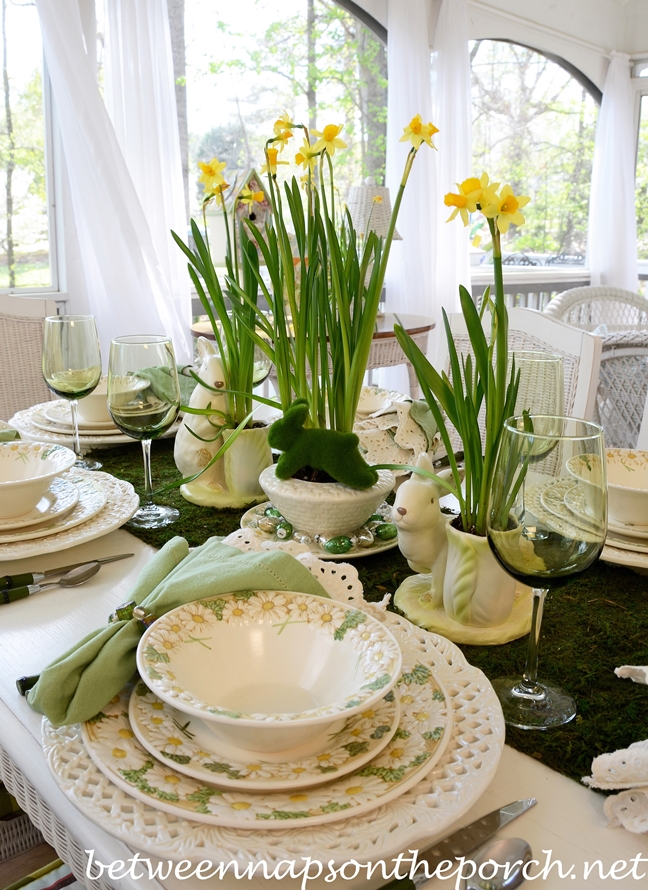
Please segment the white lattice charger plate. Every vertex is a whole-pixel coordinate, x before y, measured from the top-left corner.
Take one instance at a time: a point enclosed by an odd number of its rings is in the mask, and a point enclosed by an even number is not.
[[[34,420],[42,424],[47,424],[44,412],[52,403],[44,402],[18,412],[9,421],[10,425],[19,431],[22,438],[28,441],[39,441],[71,447],[73,437],[71,432],[49,432],[35,425]],[[104,447],[123,444],[131,444],[134,440],[130,437],[122,434],[94,435],[88,436],[84,435],[84,431],[80,429],[80,446],[87,450],[93,448]],[[178,419],[160,438],[167,438],[175,435],[182,421]]]
[[[408,791],[367,815],[356,816],[325,826],[286,827],[279,831],[225,829],[192,822],[151,807],[117,788],[95,765],[83,745],[79,726],[52,727],[46,720],[43,724],[44,750],[52,772],[66,795],[85,815],[132,847],[166,859],[223,862],[236,860],[241,864],[265,861],[269,866],[304,855],[338,863],[356,859],[359,863],[387,859],[424,841],[427,847],[470,808],[493,780],[504,746],[504,725],[500,705],[489,682],[480,670],[468,665],[460,649],[445,639],[415,627],[406,620],[390,613],[387,623],[411,658],[434,666],[435,675],[443,684],[453,704],[453,732],[446,750],[434,768]]]
[[[107,473],[73,469],[70,473],[76,478],[87,480],[94,486],[98,487],[105,496],[105,503],[95,515],[80,524],[35,540],[26,540],[0,544],[0,561],[26,558],[60,551],[100,537],[120,527],[134,514],[139,505],[139,498],[130,483],[119,480]]]
[[[141,681],[134,688],[129,701],[129,719],[131,727],[144,748],[160,761],[173,764],[178,772],[220,787],[242,788],[254,791],[294,789],[324,783],[359,768],[378,754],[389,742],[397,730],[400,717],[399,697],[391,694],[372,708],[348,719],[343,727],[332,735],[325,747],[311,745],[307,752],[295,751],[291,757],[286,754],[267,755],[235,749],[220,740],[204,721],[181,712],[160,699]]]

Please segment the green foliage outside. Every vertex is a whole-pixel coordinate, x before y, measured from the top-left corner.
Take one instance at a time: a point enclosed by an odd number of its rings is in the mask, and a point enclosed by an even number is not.
[[[521,46],[499,41],[488,40],[475,43],[472,48],[473,106],[473,158],[475,175],[487,170],[492,180],[510,184],[516,194],[527,194],[532,200],[524,211],[526,223],[522,230],[513,226],[502,239],[504,251],[550,254],[584,254],[586,248],[589,198],[595,131],[598,108],[590,94],[563,69],[540,54]]]
[[[312,128],[322,129],[328,123],[345,124],[341,136],[349,146],[344,165],[340,165],[336,184],[341,201],[345,200],[350,186],[368,175],[374,176],[379,184],[384,182],[387,108],[386,49],[368,29],[332,0],[303,0],[277,6],[277,19],[264,28],[257,24],[253,10],[248,19],[246,33],[238,32],[224,20],[210,26],[216,34],[211,58],[193,64],[188,48],[189,94],[192,80],[208,78],[219,95],[223,84],[236,82],[238,95],[230,95],[229,119],[218,121],[190,118],[190,179],[194,179],[198,160],[209,160],[214,155],[227,162],[228,170],[258,168],[263,162],[263,144],[279,114],[286,109],[291,119],[302,120]],[[291,166],[282,168],[287,178],[301,172],[292,162],[301,142],[296,135],[280,158],[291,162]],[[200,0],[187,0],[188,15],[195,15],[200,8]],[[267,0],[255,0],[252,10],[268,8]],[[199,186],[194,197],[200,198],[203,190]]]
[[[636,176],[636,201],[637,223],[638,253],[639,259],[648,259],[648,96],[643,96],[641,106],[641,119],[638,144]]]

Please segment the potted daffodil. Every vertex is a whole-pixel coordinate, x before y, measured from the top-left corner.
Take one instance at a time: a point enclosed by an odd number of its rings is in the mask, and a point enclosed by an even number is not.
[[[415,156],[423,143],[431,147],[436,128],[417,115],[405,129],[402,139],[410,144],[385,241],[372,232],[357,233],[348,212],[337,205],[333,161],[345,148],[341,124],[330,124],[315,132],[284,115],[275,123],[274,134],[266,143],[264,169],[272,211],[271,221],[262,228],[248,218],[241,233],[241,254],[270,310],[263,313],[248,288],[228,274],[228,288],[232,291],[234,313],[248,335],[273,364],[278,393],[276,404],[284,414],[269,430],[269,443],[283,453],[277,464],[264,470],[259,479],[279,517],[291,531],[296,529],[326,545],[343,552],[352,546],[349,534],[363,525],[395,484],[391,472],[369,467],[360,453],[353,427],[368,359],[397,216]],[[303,135],[295,159],[304,172],[300,180],[279,183],[280,156],[297,129]],[[261,274],[260,256],[267,270],[267,277]]]
[[[459,356],[447,314],[442,312],[449,359],[449,375],[436,370],[400,325],[395,327],[397,339],[415,370],[421,389],[438,426],[447,453],[450,469],[449,478],[435,478],[443,492],[451,492],[458,500],[459,516],[447,524],[448,552],[440,552],[438,558],[446,561],[445,572],[440,573],[443,583],[431,588],[427,574],[406,580],[397,593],[394,601],[415,622],[451,633],[452,622],[481,627],[498,626],[508,619],[514,604],[515,582],[495,563],[485,535],[489,495],[504,420],[514,414],[519,380],[514,361],[509,361],[508,338],[508,315],[505,303],[502,271],[501,236],[511,226],[525,223],[521,211],[530,198],[516,195],[510,186],[491,183],[486,172],[479,178],[471,177],[458,185],[458,191],[445,195],[445,204],[452,209],[448,222],[459,216],[466,227],[472,214],[481,213],[491,233],[494,274],[494,296],[487,287],[479,311],[467,289],[460,287],[460,299],[470,346],[468,356]],[[463,468],[458,464],[450,434],[453,427],[462,442]],[[493,642],[490,637],[480,639],[455,634],[453,638],[469,642]]]

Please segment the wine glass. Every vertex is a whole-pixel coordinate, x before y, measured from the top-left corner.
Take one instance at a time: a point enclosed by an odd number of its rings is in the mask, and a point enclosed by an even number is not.
[[[564,373],[562,356],[554,353],[528,350],[516,350],[513,354],[516,371],[519,371],[519,385],[514,414],[521,415],[526,410],[529,414],[552,416],[563,416],[565,411],[564,398]],[[534,533],[528,527],[526,537],[539,537],[545,533],[538,528]],[[547,442],[536,442],[536,451],[545,449]],[[522,493],[523,500],[525,488],[523,482]]]
[[[563,360],[560,355],[549,352],[525,350],[516,350],[513,354],[516,368],[520,373],[520,380],[514,415],[521,415],[525,410],[532,414],[543,415],[563,416],[565,411],[564,398],[564,377]]]
[[[101,355],[94,316],[78,315],[63,315],[44,318],[44,331],[42,361],[43,376],[49,389],[70,403],[73,432],[73,446],[77,458],[75,467],[95,471],[103,466],[99,461],[83,456],[80,447],[77,409],[78,399],[88,395],[96,388],[101,376]]]
[[[159,528],[174,522],[179,516],[178,510],[172,507],[153,504],[150,457],[151,441],[166,431],[176,419],[180,404],[180,392],[173,346],[169,337],[153,335],[137,335],[116,338],[111,341],[107,387],[108,409],[116,425],[123,433],[142,442],[144,464],[145,490],[143,504],[126,525],[136,528]]]
[[[579,419],[551,416],[526,415],[505,421],[496,464],[488,517],[488,539],[493,552],[505,571],[521,582],[532,586],[533,606],[528,655],[522,678],[504,678],[493,681],[507,724],[524,729],[546,729],[566,723],[575,716],[576,706],[572,696],[558,688],[537,681],[538,648],[544,601],[549,589],[559,588],[574,575],[587,569],[600,556],[606,536],[607,506],[606,461],[603,429],[596,424]]]

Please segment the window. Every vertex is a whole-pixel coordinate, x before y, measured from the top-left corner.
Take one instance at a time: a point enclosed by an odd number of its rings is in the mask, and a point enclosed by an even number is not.
[[[2,42],[2,102],[0,117],[0,290],[19,291],[53,287],[55,283],[52,276],[45,153],[45,121],[43,101],[42,51],[36,6],[5,0],[0,0],[0,34]]]
[[[533,263],[584,261],[587,237],[588,208],[595,130],[598,106],[587,88],[560,65],[530,48],[502,41],[482,40],[470,45],[473,85],[473,157],[475,174],[487,170],[492,180],[509,183],[516,194],[528,195],[533,199],[523,212],[527,223],[519,229],[512,225],[503,241],[503,249],[512,254],[530,255]]]
[[[198,182],[197,162],[215,156],[227,162],[227,181],[233,184],[236,170],[241,178],[250,167],[258,170],[263,162],[264,141],[272,134],[274,120],[286,109],[292,119],[319,130],[329,123],[345,123],[341,137],[349,146],[345,164],[336,168],[336,185],[343,202],[351,185],[370,174],[383,183],[386,133],[386,48],[364,25],[332,0],[253,0],[214,4],[213,0],[185,0],[185,23],[190,215],[197,216],[203,192]],[[292,163],[301,141],[298,131],[281,159],[290,162],[284,171],[298,175],[303,171]]]

